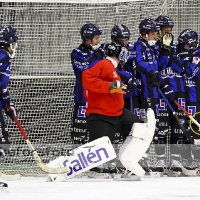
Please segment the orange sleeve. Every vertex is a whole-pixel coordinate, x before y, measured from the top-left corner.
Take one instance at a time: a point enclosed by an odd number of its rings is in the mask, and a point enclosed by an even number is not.
[[[101,62],[96,63],[92,68],[85,70],[82,74],[82,80],[83,86],[85,90],[89,90],[98,93],[110,93],[110,83],[108,81],[104,81],[101,76],[102,72],[102,70],[106,70],[106,68],[104,68],[104,63],[100,61]]]

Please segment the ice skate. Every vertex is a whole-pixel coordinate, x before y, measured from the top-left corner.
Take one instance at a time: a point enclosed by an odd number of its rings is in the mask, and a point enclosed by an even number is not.
[[[152,169],[151,167],[150,175],[153,177],[163,177],[164,173],[165,165],[165,160],[158,160],[154,167]]]
[[[188,176],[196,176],[196,171],[194,170],[188,169],[183,166],[180,161],[176,160],[172,160],[171,165],[168,171],[168,174],[166,174],[170,177]]]

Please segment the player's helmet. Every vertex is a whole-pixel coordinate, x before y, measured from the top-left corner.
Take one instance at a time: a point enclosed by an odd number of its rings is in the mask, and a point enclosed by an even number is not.
[[[123,43],[119,41],[115,42],[117,41],[114,41],[110,43],[107,48],[106,52],[107,56],[113,56],[118,58],[119,55],[121,51],[122,47],[124,47]]]
[[[130,36],[130,31],[127,26],[126,26],[122,24],[117,24],[119,25],[116,25],[112,28],[111,33],[111,39],[112,41],[116,41],[120,38],[128,38],[129,40]]]
[[[91,23],[86,23],[88,24],[83,25],[80,31],[81,37],[83,41],[88,40],[92,40],[95,35],[100,35],[102,34],[102,30],[97,26],[96,25]]]
[[[1,27],[0,30],[0,44],[4,45],[9,46],[14,43],[16,43],[18,39],[18,35],[17,31],[13,28],[11,26],[7,27],[3,26],[5,27]]]
[[[146,32],[144,33],[148,34],[150,32],[157,32],[158,30],[158,26],[154,20],[149,18],[142,20],[139,25],[139,29],[140,33]]]
[[[159,28],[168,27],[173,28],[174,24],[175,23],[171,20],[173,19],[171,19],[167,16],[159,15],[161,16],[158,16],[155,20],[155,22],[161,27]]]
[[[193,46],[198,44],[198,36],[197,32],[196,32],[191,29],[186,29],[184,30],[180,33],[180,34],[178,38],[178,43],[182,45],[189,45],[191,47],[195,47]]]

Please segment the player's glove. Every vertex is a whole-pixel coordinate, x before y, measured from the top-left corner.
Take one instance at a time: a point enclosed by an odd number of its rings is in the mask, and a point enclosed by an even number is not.
[[[173,102],[175,101],[175,95],[173,90],[172,89],[169,85],[165,85],[163,89],[163,91],[165,95],[168,100],[168,101]]]
[[[3,104],[6,115],[8,116],[13,120],[14,120],[14,116],[16,116],[15,104],[10,102],[10,94],[8,89],[7,88],[3,88],[1,92],[1,100]]]
[[[110,82],[110,93],[119,93],[126,94],[127,90],[127,85],[124,84],[120,81],[117,80],[113,82]]]
[[[94,50],[94,55],[101,60],[105,58],[105,54],[102,48],[98,48],[95,52]]]
[[[123,47],[122,46],[121,51],[118,57],[119,61],[119,63],[117,67],[119,70],[122,70],[125,64],[128,60],[129,58],[129,54],[130,54],[127,48]]]
[[[13,122],[14,120],[14,116],[16,116],[16,114],[15,103],[14,102],[10,103],[10,105],[8,108],[6,105],[5,110],[6,115],[10,117]]]
[[[132,79],[128,84],[127,90],[129,90],[127,91],[131,93],[131,94],[135,93],[135,92],[137,89],[137,84],[135,80],[136,79]]]
[[[152,72],[149,74],[150,82],[151,83],[153,87],[155,87],[159,88],[160,86],[160,80],[158,72]]]
[[[162,46],[164,49],[171,50],[171,45],[173,41],[173,35],[168,33],[164,35],[162,39],[162,44],[163,42]]]

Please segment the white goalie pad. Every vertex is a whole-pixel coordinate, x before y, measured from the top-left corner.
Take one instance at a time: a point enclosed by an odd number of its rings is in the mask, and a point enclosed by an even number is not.
[[[154,135],[156,125],[156,121],[155,116],[153,110],[149,108],[147,111],[147,123],[134,123],[134,124],[131,131],[129,136],[127,137],[119,151],[119,158],[124,167],[128,170],[139,176],[144,176],[145,172],[142,168],[138,163],[138,162],[142,157],[149,147]]]
[[[73,155],[64,157],[62,156],[54,160],[47,164],[48,167],[59,167],[68,166],[70,170],[68,173],[62,174],[50,174],[48,177],[49,180],[57,182],[65,181],[84,172],[85,172],[92,168],[96,167],[113,159],[116,158],[116,154],[114,149],[111,143],[109,137],[105,136],[98,139],[83,145],[73,150]]]

